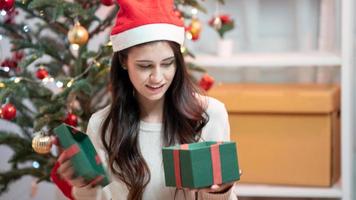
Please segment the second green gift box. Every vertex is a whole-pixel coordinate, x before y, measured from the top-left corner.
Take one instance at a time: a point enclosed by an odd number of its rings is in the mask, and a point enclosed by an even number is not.
[[[235,142],[200,142],[198,143],[186,144],[168,147],[164,147],[162,150],[163,154],[163,160],[166,186],[170,186],[180,188],[199,188],[208,187],[215,184],[220,184],[235,181],[240,179],[239,169]]]

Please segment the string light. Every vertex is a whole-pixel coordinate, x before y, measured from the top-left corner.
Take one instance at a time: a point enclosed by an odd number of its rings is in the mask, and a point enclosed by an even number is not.
[[[57,80],[56,85],[58,88],[62,88],[64,84],[62,83],[64,82],[58,81]]]
[[[98,67],[102,66],[101,65],[98,61],[94,60],[93,59],[94,64]]]
[[[1,10],[0,13],[1,16],[5,16],[7,13],[5,10]]]
[[[71,87],[74,81],[73,79],[69,81],[66,86],[69,88],[70,87]]]
[[[27,32],[31,31],[30,30],[28,25],[24,25],[26,26],[23,26],[23,31],[27,33]]]
[[[190,40],[192,40],[193,37],[191,33],[190,32],[186,32],[186,38]]]
[[[11,77],[10,80],[11,80],[15,83],[19,83],[22,79],[23,78],[17,77]]]
[[[7,86],[2,82],[0,82],[0,88],[5,88]]]
[[[80,47],[78,44],[71,44],[70,46],[71,50],[76,51],[78,51]]]
[[[198,9],[194,8],[191,10],[192,15],[197,15],[198,11]]]
[[[10,70],[10,68],[5,66],[6,67],[0,67],[0,71],[1,70],[5,72],[9,72]]]
[[[38,169],[40,166],[40,164],[36,161],[35,160],[32,164],[32,166],[36,169]]]
[[[45,84],[50,83],[48,82],[53,82],[54,80],[54,78],[50,77],[44,77],[46,78],[42,79],[42,83]]]
[[[185,53],[186,51],[186,47],[185,46],[181,46],[180,51],[182,52],[180,53]]]

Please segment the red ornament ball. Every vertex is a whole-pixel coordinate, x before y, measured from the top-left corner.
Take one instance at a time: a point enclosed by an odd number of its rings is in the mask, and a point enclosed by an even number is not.
[[[4,60],[0,65],[0,66],[5,67],[13,68],[17,68],[18,64],[18,62],[16,60],[7,58],[7,59]]]
[[[8,11],[12,10],[13,6],[14,7],[15,0],[0,0],[0,10],[5,9],[3,10]]]
[[[64,121],[64,123],[65,123],[71,126],[75,126],[73,127],[77,126],[78,122],[78,117],[74,114],[72,113],[68,113]]]
[[[200,88],[201,88],[206,91],[207,91],[213,86],[214,82],[214,78],[207,74],[205,74],[201,79],[199,82],[199,84]]]
[[[19,61],[23,59],[24,55],[24,53],[20,51],[17,51],[13,53],[13,58],[15,61]]]
[[[6,103],[8,104],[4,104],[1,108],[1,110],[0,114],[1,118],[8,120],[11,120],[15,118],[16,116],[16,107],[10,103]]]
[[[101,3],[106,6],[112,6],[114,3],[114,1],[112,0],[101,0]]]
[[[47,77],[48,77],[48,71],[47,70],[43,68],[39,68],[36,72],[36,77],[41,80]]]

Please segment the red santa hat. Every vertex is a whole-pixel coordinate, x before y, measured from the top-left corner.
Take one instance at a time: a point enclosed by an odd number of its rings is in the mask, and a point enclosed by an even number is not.
[[[174,14],[173,0],[145,0],[141,1],[137,0],[118,0],[120,8],[117,17],[116,23],[112,30],[110,38],[112,43],[114,52],[118,51],[140,44],[153,41],[162,40],[174,41],[182,45],[185,37],[184,24],[182,20]]]

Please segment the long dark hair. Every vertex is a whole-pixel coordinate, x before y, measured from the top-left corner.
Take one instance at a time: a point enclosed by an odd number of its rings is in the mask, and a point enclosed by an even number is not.
[[[144,190],[150,180],[150,171],[140,151],[138,142],[140,115],[140,111],[138,101],[134,94],[134,87],[129,79],[128,72],[122,66],[126,63],[130,49],[126,49],[113,54],[110,80],[112,96],[112,101],[109,113],[104,121],[101,132],[101,139],[108,154],[110,168],[115,176],[125,183],[129,191],[128,200],[141,200],[143,195]],[[176,144],[195,142],[200,139],[202,129],[206,124],[209,119],[202,102],[198,100],[199,91],[189,76],[179,44],[172,42],[168,42],[174,53],[175,59],[176,71],[172,83],[166,92],[163,111],[163,142],[165,146]]]

